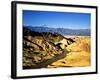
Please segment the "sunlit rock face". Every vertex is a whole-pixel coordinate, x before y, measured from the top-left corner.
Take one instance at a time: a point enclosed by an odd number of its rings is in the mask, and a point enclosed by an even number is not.
[[[44,32],[35,32],[30,30],[26,28],[24,28],[23,31],[23,69],[29,69],[42,68],[46,67],[44,68],[50,68],[67,67],[83,67],[90,66],[91,64],[91,59],[90,61],[91,53],[90,55],[91,51],[91,44],[90,46],[91,42],[91,37],[89,36],[71,36],[73,37],[69,36],[64,36],[58,33]]]
[[[24,28],[23,31],[23,67],[24,69],[29,68],[39,68],[46,67],[51,63],[65,57],[67,53],[67,46],[73,43],[74,42],[73,40],[68,38],[68,39],[63,36],[62,35],[58,33],[42,32],[35,32],[30,30],[26,28]]]

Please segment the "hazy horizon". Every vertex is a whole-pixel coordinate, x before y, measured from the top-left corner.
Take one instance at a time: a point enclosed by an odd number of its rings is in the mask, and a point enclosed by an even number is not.
[[[58,28],[53,27],[43,26],[36,26],[26,25],[22,25],[25,27],[37,27],[50,28],[54,28],[55,29],[60,28],[67,29],[76,30],[87,29],[91,29],[89,28],[80,28],[82,29],[76,28],[75,29],[64,27],[66,28],[60,27],[56,27]]]

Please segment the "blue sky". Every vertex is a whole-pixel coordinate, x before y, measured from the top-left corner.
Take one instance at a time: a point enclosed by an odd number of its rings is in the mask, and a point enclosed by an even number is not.
[[[89,29],[91,25],[90,26],[91,22],[90,24],[91,16],[89,13],[75,13],[71,12],[73,13],[69,12],[57,12],[43,11],[37,11],[23,10],[23,25],[26,26],[44,26],[54,28],[62,28],[77,29]]]

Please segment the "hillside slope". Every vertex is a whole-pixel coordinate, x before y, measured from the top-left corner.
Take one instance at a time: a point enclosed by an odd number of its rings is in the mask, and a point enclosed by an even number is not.
[[[90,52],[91,54],[90,49],[91,49],[90,45],[91,47],[90,42],[91,44],[90,39],[92,39],[88,36],[82,36],[78,37],[74,39],[75,41],[75,42],[67,47],[67,49],[69,53],[69,54],[66,55],[66,57],[57,61],[52,63],[53,64],[48,65],[49,68],[60,67],[84,67],[92,65],[91,64],[91,56]]]
[[[36,32],[29,29],[25,27],[23,29],[23,69],[28,69],[41,68],[46,67],[53,62],[54,62],[65,57],[66,57],[66,56],[68,52],[67,53],[67,49],[66,47],[71,44],[74,43],[74,40],[70,39],[71,38],[66,38],[60,34],[59,33],[43,32]],[[63,42],[64,40],[64,44]]]

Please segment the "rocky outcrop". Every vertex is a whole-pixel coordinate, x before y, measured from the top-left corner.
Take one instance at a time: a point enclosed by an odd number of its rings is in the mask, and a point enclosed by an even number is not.
[[[26,28],[23,28],[23,69],[29,69],[40,68],[47,67],[48,64],[49,66],[49,64],[62,58],[64,58],[64,57],[67,53],[67,48],[66,50],[67,45],[69,45],[75,41],[71,41],[71,38],[70,40],[64,37],[58,33],[43,32],[39,33],[41,32],[35,32],[30,30]]]

